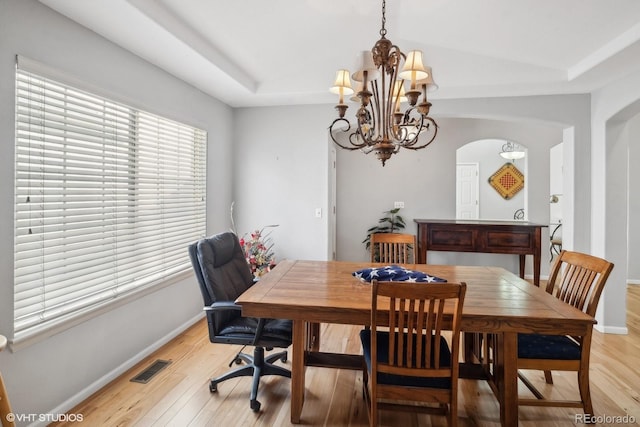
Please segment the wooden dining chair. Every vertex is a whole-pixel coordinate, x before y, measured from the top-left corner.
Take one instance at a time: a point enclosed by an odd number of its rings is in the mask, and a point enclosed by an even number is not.
[[[589,364],[592,329],[584,336],[568,336],[525,334],[518,334],[518,369],[544,370],[546,382],[552,384],[551,371],[577,371],[580,401],[559,401],[547,400],[519,370],[518,376],[534,395],[535,399],[519,398],[519,406],[547,406],[582,407],[585,413],[593,416],[593,408],[590,394],[589,377]],[[595,315],[600,296],[614,264],[603,259],[582,253],[563,250],[555,261],[545,290],[564,302],[573,306],[592,316]]]
[[[420,284],[405,282],[379,282],[374,279],[372,283],[371,302],[371,324],[360,332],[365,362],[363,377],[364,394],[370,409],[369,417],[371,426],[377,425],[379,409],[397,409],[446,415],[449,426],[457,426],[457,397],[460,321],[467,284],[440,283]],[[451,343],[447,344],[443,331],[451,331]]]
[[[371,262],[377,262],[399,264],[411,264],[415,263],[416,240],[416,236],[411,234],[393,233],[375,233],[370,236],[370,248]]]
[[[6,389],[3,380],[1,373],[0,375],[0,425],[4,427],[15,427],[15,422],[7,415],[12,413],[11,407],[9,401]],[[4,350],[7,344],[7,340],[5,336],[0,335],[0,351]]]

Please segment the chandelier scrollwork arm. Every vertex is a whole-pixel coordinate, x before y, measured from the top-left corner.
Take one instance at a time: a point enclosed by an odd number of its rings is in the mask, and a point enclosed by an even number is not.
[[[428,132],[432,132],[430,138],[423,138],[423,142],[419,146],[414,146],[419,140],[417,137],[411,144],[405,145],[402,147],[412,150],[417,150],[425,148],[429,145],[435,140],[438,130],[438,126],[436,122],[430,117],[426,116],[422,118],[428,123],[421,123],[419,134],[424,134]]]
[[[332,123],[329,128],[329,133],[334,143],[343,149],[352,150],[363,149],[368,145],[364,142],[358,144],[357,137],[357,131],[350,133],[349,132],[351,129],[351,123],[347,119],[343,118],[336,118]],[[343,136],[352,146],[343,145],[339,140],[343,139],[338,136]],[[341,122],[346,123],[346,127],[339,128],[335,126]]]

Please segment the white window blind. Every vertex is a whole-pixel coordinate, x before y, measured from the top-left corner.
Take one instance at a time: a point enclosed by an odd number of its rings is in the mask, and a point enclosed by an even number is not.
[[[206,132],[93,95],[19,68],[16,74],[15,260],[14,343],[118,299],[168,280],[191,269],[187,245],[205,235]]]

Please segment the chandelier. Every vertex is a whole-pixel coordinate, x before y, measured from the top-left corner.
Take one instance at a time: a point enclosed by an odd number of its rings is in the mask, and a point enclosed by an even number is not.
[[[511,160],[521,159],[525,157],[525,151],[518,146],[518,145],[508,141],[501,148],[500,156],[506,159]]]
[[[379,33],[381,37],[370,51],[362,51],[359,70],[350,76],[357,83],[355,93],[351,86],[349,71],[344,69],[337,72],[335,82],[329,91],[339,95],[339,102],[336,107],[339,117],[334,120],[329,128],[332,141],[343,149],[352,150],[359,149],[366,153],[375,152],[382,165],[402,148],[417,150],[427,147],[435,138],[437,131],[437,124],[429,115],[431,104],[427,98],[427,93],[438,88],[433,79],[430,67],[423,65],[421,51],[417,50],[411,51],[406,55],[386,37],[386,1],[382,0],[382,25]],[[354,94],[351,99],[359,104],[355,117],[356,123],[352,132],[350,122],[344,117],[348,107],[343,97]],[[401,104],[406,102],[410,105],[402,112]]]

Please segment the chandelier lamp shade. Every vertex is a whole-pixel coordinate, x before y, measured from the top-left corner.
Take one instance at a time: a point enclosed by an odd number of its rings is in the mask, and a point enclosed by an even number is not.
[[[525,157],[525,151],[518,146],[518,145],[508,141],[503,145],[501,149],[500,156],[508,160],[514,160],[521,159]]]
[[[363,51],[359,56],[358,69],[350,76],[348,70],[342,69],[337,72],[335,80],[329,91],[340,96],[336,109],[339,115],[330,125],[329,132],[334,143],[346,150],[361,150],[366,153],[374,152],[383,165],[394,154],[398,153],[401,148],[417,150],[427,147],[435,139],[438,127],[436,123],[429,115],[431,104],[428,100],[427,93],[437,89],[438,85],[434,82],[431,67],[424,65],[422,51],[413,50],[405,54],[386,37],[385,23],[386,1],[382,0],[382,24],[380,32],[381,37],[370,51]],[[354,126],[345,117],[348,106],[344,100],[357,103]],[[351,84],[352,79],[355,83],[355,91]]]
[[[351,86],[349,75],[349,71],[343,69],[336,72],[336,78],[333,86],[331,88],[329,92],[334,93],[339,95],[339,105],[344,105],[344,96],[353,94],[354,92]]]

